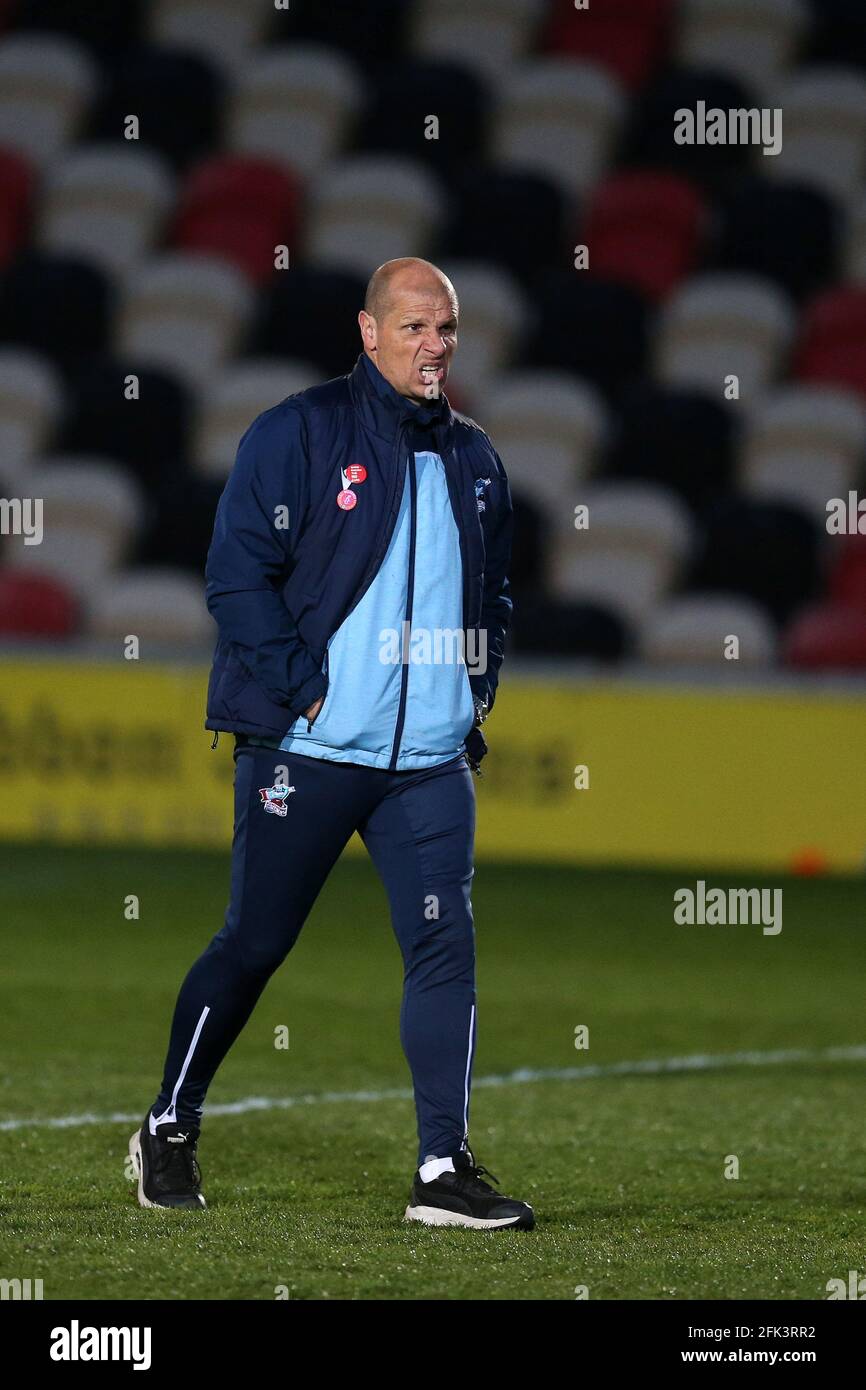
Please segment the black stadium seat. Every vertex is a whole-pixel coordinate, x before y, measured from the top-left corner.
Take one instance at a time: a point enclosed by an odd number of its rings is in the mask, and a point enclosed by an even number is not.
[[[743,593],[766,606],[780,624],[816,592],[819,574],[819,531],[817,525],[795,507],[774,503],[757,502],[731,495],[712,509],[689,579],[689,587],[696,589]]]
[[[623,658],[630,650],[631,636],[621,617],[601,605],[586,603],[567,603],[544,596],[520,598],[519,592],[515,598],[512,641],[514,651],[521,654],[551,655],[614,662]]]
[[[113,304],[113,290],[107,278],[91,265],[64,257],[31,253],[14,262],[0,284],[0,341],[25,345],[43,353],[64,369],[79,365],[88,355],[101,352],[106,344]]]
[[[566,208],[562,195],[547,179],[529,173],[484,166],[469,169],[464,176],[455,181],[452,216],[443,238],[442,253],[456,257],[489,261],[506,268],[524,284],[546,265],[561,263],[568,250],[565,223]]]
[[[624,163],[670,170],[696,183],[708,191],[724,188],[731,176],[743,171],[750,164],[753,152],[749,146],[736,144],[716,145],[675,143],[675,113],[683,107],[696,111],[698,101],[704,101],[707,108],[736,109],[761,105],[757,99],[735,80],[715,72],[693,69],[669,69],[650,83],[632,107],[624,142]]]
[[[671,488],[697,511],[727,490],[732,480],[734,463],[734,417],[724,404],[699,392],[660,388],[644,383],[624,400],[605,453],[605,469],[612,477],[659,482]]]
[[[452,175],[462,166],[480,157],[487,103],[487,96],[481,83],[469,71],[451,64],[415,61],[403,63],[386,73],[371,87],[368,106],[362,117],[357,143],[360,149],[404,155],[430,164],[438,171]],[[438,139],[425,139],[425,122],[432,112],[439,118]]]
[[[69,410],[61,428],[57,447],[59,452],[106,456],[125,463],[145,486],[154,486],[164,475],[166,469],[185,459],[191,416],[191,403],[188,393],[178,380],[164,373],[131,361],[105,358],[91,361],[72,381]],[[130,373],[139,378],[139,399],[126,399],[124,383]]]
[[[537,327],[526,343],[525,364],[540,367],[562,367],[587,378],[611,396],[631,387],[645,366],[647,338],[647,307],[641,296],[630,287],[601,280],[589,280],[577,271],[548,272],[537,284]]]
[[[824,194],[813,188],[756,178],[738,186],[721,205],[716,263],[719,267],[741,269],[765,276],[799,299],[822,288],[837,275],[838,211]]]
[[[223,80],[211,66],[198,56],[184,50],[143,45],[128,52],[111,75],[106,88],[94,111],[90,133],[93,138],[112,140],[124,139],[125,119],[132,113],[139,118],[139,137],[142,144],[154,148],[180,169],[207,154],[217,142],[225,99]]]
[[[300,267],[260,292],[258,306],[247,349],[249,355],[263,354],[284,357],[299,357],[316,365],[329,377],[347,372],[353,365],[361,349],[357,315],[363,304],[366,285],[364,280],[349,273],[309,267]]]

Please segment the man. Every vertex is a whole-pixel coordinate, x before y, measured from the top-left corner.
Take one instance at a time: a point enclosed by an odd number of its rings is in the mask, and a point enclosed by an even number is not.
[[[271,975],[286,957],[333,865],[357,829],[385,885],[405,968],[400,1037],[413,1076],[420,1154],[404,1219],[481,1229],[534,1226],[532,1207],[494,1191],[468,1146],[468,1113],[475,1031],[474,931],[470,898],[475,810],[472,776],[487,748],[479,726],[493,705],[510,614],[511,501],[504,468],[482,429],[452,411],[441,393],[457,342],[458,301],[450,280],[429,262],[404,257],[381,266],[372,277],[359,319],[363,351],[350,374],[292,396],[259,417],[246,432],[218,508],[206,572],[208,606],[220,629],[208,692],[207,728],[235,733],[235,818],[230,899],[225,924],[187,975],[178,998],[160,1093],[130,1143],[142,1206],[205,1207],[195,1150],[207,1087]],[[441,633],[464,635],[459,660],[441,659]],[[434,659],[412,659],[420,635]]]

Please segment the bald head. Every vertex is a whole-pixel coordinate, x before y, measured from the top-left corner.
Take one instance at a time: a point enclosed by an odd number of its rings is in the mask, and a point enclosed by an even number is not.
[[[377,320],[388,312],[396,294],[407,288],[422,290],[429,289],[443,291],[448,296],[456,316],[459,307],[456,293],[450,280],[441,270],[430,262],[417,257],[404,257],[387,261],[374,272],[367,285],[364,307],[366,313]]]
[[[437,397],[447,377],[457,338],[458,299],[452,283],[438,267],[421,258],[405,257],[386,262],[375,271],[367,286],[365,305],[358,318],[364,351],[394,388],[405,398],[419,403]]]

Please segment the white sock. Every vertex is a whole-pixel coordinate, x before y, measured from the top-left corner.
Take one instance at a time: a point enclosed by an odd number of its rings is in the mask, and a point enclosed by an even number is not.
[[[423,1182],[430,1182],[444,1172],[455,1171],[452,1157],[444,1158],[430,1158],[419,1169],[419,1176]]]

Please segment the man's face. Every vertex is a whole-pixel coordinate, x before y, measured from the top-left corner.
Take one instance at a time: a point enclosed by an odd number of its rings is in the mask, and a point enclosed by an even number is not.
[[[400,395],[420,403],[437,397],[447,379],[451,359],[457,344],[457,314],[448,292],[442,285],[393,287],[384,311],[375,319],[362,310],[359,317],[364,345],[382,374]]]

